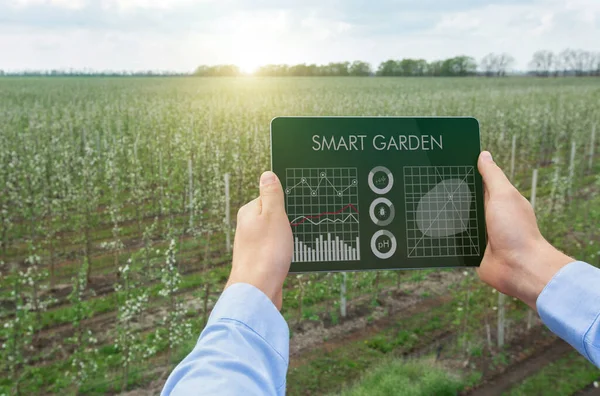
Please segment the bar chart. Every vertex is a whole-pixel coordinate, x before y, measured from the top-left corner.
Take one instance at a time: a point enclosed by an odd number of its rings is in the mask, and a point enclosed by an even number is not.
[[[355,261],[360,260],[358,188],[357,168],[287,168],[286,173],[285,193],[286,197],[286,208],[294,236],[294,249],[293,262],[312,262]]]
[[[334,240],[329,232],[325,238],[322,234],[308,245],[295,236],[294,253],[293,262],[300,262],[338,261],[354,261],[360,259],[360,246],[358,238],[351,244],[341,241],[337,235]]]

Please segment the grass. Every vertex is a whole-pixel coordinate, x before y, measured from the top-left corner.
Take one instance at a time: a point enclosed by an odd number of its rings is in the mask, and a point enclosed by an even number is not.
[[[194,273],[182,277],[182,282],[178,288],[182,293],[190,290],[194,290],[206,283],[207,279],[213,281],[219,288],[228,275],[228,267],[213,267],[205,273]],[[66,305],[41,313],[41,319],[38,325],[40,329],[44,329],[63,324],[70,323],[73,318],[74,311],[72,305]],[[91,299],[85,302],[89,307],[93,316],[108,312],[114,311],[117,309],[114,292],[103,296]],[[157,283],[149,286],[142,286],[148,290],[150,297],[155,298],[158,296],[158,292],[161,288],[161,284]],[[211,264],[215,264],[221,262],[218,260],[211,260]]]
[[[269,122],[274,116],[286,114],[319,115],[472,115],[482,121],[482,146],[492,151],[497,162],[508,169],[512,134],[518,135],[515,182],[529,195],[532,165],[538,163],[539,141],[543,139],[561,161],[562,175],[566,172],[571,138],[578,142],[578,159],[588,141],[591,124],[598,121],[598,79],[386,79],[175,79],[11,79],[0,80],[0,112],[6,120],[0,127],[4,165],[8,163],[14,151],[16,168],[0,173],[3,185],[10,173],[17,180],[14,198],[0,193],[0,206],[7,204],[13,225],[8,231],[9,250],[0,259],[12,263],[21,262],[28,251],[29,208],[20,204],[27,199],[46,196],[45,190],[29,191],[22,180],[56,174],[56,179],[49,179],[48,191],[59,191],[60,209],[53,222],[57,282],[68,283],[82,260],[84,246],[76,217],[82,197],[87,197],[78,163],[93,164],[80,148],[87,142],[99,155],[95,163],[98,209],[92,217],[92,274],[100,278],[114,273],[113,257],[98,246],[100,242],[112,239],[112,222],[108,205],[112,196],[107,186],[106,157],[113,155],[120,174],[118,199],[122,220],[120,236],[130,249],[120,257],[121,262],[134,255],[141,241],[137,212],[143,229],[152,222],[158,208],[155,201],[158,186],[165,188],[165,209],[173,214],[164,218],[155,236],[163,238],[152,246],[164,248],[169,218],[178,233],[187,227],[185,192],[188,187],[188,153],[194,153],[194,185],[203,203],[194,224],[200,231],[222,226],[222,174],[231,173],[232,215],[236,204],[256,195],[256,177],[269,166]],[[401,354],[442,330],[455,329],[449,317],[457,308],[449,304],[448,310],[408,319],[357,343],[345,345],[342,351],[316,351],[312,361],[292,372],[291,387],[296,393],[337,391],[349,378],[354,379],[390,355]],[[590,224],[598,224],[600,201],[593,197],[589,210],[571,203],[573,210],[548,226],[559,246],[583,259],[598,262],[598,244],[586,244],[598,235]],[[337,312],[338,285],[323,275],[306,278],[302,317],[309,319],[331,318],[332,323],[340,321]],[[23,376],[23,394],[46,394],[67,388],[64,360],[44,366],[38,366]],[[103,368],[83,394],[110,392],[115,387],[105,382],[105,376],[119,385],[119,373],[115,371],[117,353],[107,349],[102,357]],[[193,237],[179,245],[178,261],[185,269],[197,265],[204,256],[203,238]],[[348,300],[363,295],[373,299],[373,273],[349,275]],[[285,316],[293,320],[301,319],[296,278],[289,278],[284,296]],[[56,307],[42,317],[38,327],[70,322],[72,318],[70,307]],[[135,366],[140,374],[128,377],[131,386],[144,382],[152,368],[167,364],[158,358]],[[554,165],[539,169],[538,199],[550,194]],[[41,221],[35,243],[45,265],[49,260],[46,224]],[[114,310],[114,295],[87,300],[94,314]],[[600,169],[598,158],[592,175],[582,176],[583,161],[578,161],[576,187],[593,182]],[[181,288],[190,293],[207,281],[200,275],[185,276]],[[215,230],[210,244],[223,251],[223,234]],[[397,282],[395,274],[381,273],[380,287]],[[408,273],[400,281],[423,281],[424,271]],[[474,298],[471,314],[490,305]],[[226,277],[226,265],[209,273],[219,279]],[[53,354],[68,359],[59,339]],[[133,165],[131,149],[136,144],[140,169]],[[9,393],[10,385],[3,376],[0,393]],[[129,175],[136,175],[144,188],[138,190]],[[43,207],[37,207],[36,221],[45,218]],[[518,306],[509,313],[510,318],[521,316]],[[157,296],[153,284],[145,283],[152,295]],[[3,304],[0,318],[11,314]],[[115,333],[106,328],[109,345]],[[147,277],[141,270],[135,270],[142,281]],[[544,212],[543,198],[537,206]],[[0,294],[9,286],[2,283]],[[475,357],[482,351],[470,351]]]
[[[534,375],[528,378],[505,394],[508,396],[524,396],[541,395],[545,396],[558,395],[569,395],[583,388],[592,382],[600,378],[600,369],[597,368],[578,353],[574,351],[555,362],[551,363],[539,371]]]
[[[70,379],[64,375],[68,370],[68,361],[59,359],[51,363],[34,367],[28,370],[21,382],[21,391],[30,394],[50,393],[54,394],[71,389]],[[116,391],[120,389],[122,382],[120,367],[120,353],[111,343],[99,347],[99,369],[80,391],[84,394],[90,394],[99,395]],[[128,380],[128,389],[132,389],[155,379],[151,374],[156,367],[167,369],[159,355],[147,361],[133,365]],[[228,271],[226,267],[219,267],[210,269],[208,274],[191,274],[183,278],[179,289],[188,292],[199,286],[203,279],[210,277],[218,282],[223,283]],[[184,358],[193,348],[202,329],[203,325],[200,321],[201,316],[196,312],[192,313],[193,335],[174,351],[171,363],[178,362]],[[405,343],[402,337],[397,340],[393,339],[395,332],[391,331],[385,339],[380,336],[376,337],[370,342],[364,343],[368,348],[376,352],[377,346],[382,344],[382,348],[391,350],[398,345],[399,341],[406,347],[414,346],[415,337],[409,342]],[[51,312],[46,312],[42,317],[42,323],[48,325],[53,324],[66,323],[71,320],[72,306],[65,306]],[[87,301],[94,315],[116,309],[114,294],[111,294]],[[158,345],[153,340],[154,335],[162,329],[158,327],[149,331],[143,338],[145,344],[158,346],[158,351],[165,351],[167,347],[164,334],[161,336],[162,342]],[[309,300],[308,306],[305,314],[312,312],[313,319],[319,319],[317,313],[323,313],[325,307],[314,305],[318,302]],[[6,379],[0,382],[0,394],[10,391],[11,383]],[[151,296],[157,297],[158,285],[147,286]],[[381,287],[393,283],[396,279],[381,278]],[[435,318],[430,318],[429,328],[435,328],[438,322]],[[373,360],[365,359],[365,367],[371,364]],[[352,369],[358,367],[354,364],[350,363],[347,368]],[[294,320],[296,316],[292,315],[288,319]],[[151,303],[149,307],[155,307],[156,303]],[[421,330],[417,328],[416,332],[420,334]],[[171,364],[169,368],[173,368],[175,364]],[[405,330],[402,334],[409,334]]]
[[[409,351],[421,343],[425,337],[438,334],[451,325],[452,315],[447,313],[452,311],[453,303],[447,303],[429,310],[395,322],[376,334],[366,338],[347,343],[340,347],[329,350],[319,349],[307,355],[303,361],[296,366],[292,365],[288,372],[287,389],[289,395],[310,393],[319,394],[335,391],[339,389],[351,380],[356,378],[388,356],[399,356]]]
[[[443,369],[429,362],[423,361],[406,361],[402,359],[391,359],[371,369],[354,385],[340,392],[338,396],[380,396],[389,395],[404,396],[455,395],[463,386],[462,380],[450,374]]]

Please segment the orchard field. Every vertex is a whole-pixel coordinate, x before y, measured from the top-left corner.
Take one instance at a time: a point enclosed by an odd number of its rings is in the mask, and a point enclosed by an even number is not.
[[[600,78],[254,78],[0,78],[0,315],[1,365],[0,394],[157,394],[170,370],[193,346],[228,276],[237,208],[257,195],[259,173],[270,168],[269,124],[272,117],[284,115],[410,116],[474,116],[480,121],[483,148],[488,149],[524,195],[531,199],[533,172],[537,174],[535,209],[544,237],[569,254],[596,266],[600,265]],[[283,313],[291,328],[288,394],[369,394],[383,372],[406,373],[423,394],[527,394],[561,395],[592,390],[600,372],[549,333],[525,304],[497,294],[480,282],[473,270],[445,270],[289,275],[285,287]],[[347,388],[368,371],[358,388]]]

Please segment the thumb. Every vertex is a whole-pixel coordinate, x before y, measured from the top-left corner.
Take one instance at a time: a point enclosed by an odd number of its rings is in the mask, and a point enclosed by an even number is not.
[[[266,171],[261,176],[260,181],[260,185],[261,213],[273,213],[279,211],[284,211],[284,198],[281,184],[276,174],[270,171]]]
[[[498,167],[492,158],[491,154],[487,151],[483,151],[480,155],[478,161],[478,169],[483,178],[485,189],[491,194],[512,187],[512,185],[500,167]]]

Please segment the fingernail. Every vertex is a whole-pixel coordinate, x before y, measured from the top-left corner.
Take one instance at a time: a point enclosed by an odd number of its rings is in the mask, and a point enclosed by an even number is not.
[[[265,171],[261,176],[260,181],[260,185],[266,185],[274,183],[277,181],[277,177],[276,176],[273,172],[269,171]]]
[[[483,151],[481,154],[481,157],[484,162],[493,162],[493,159],[491,153],[487,151]]]

